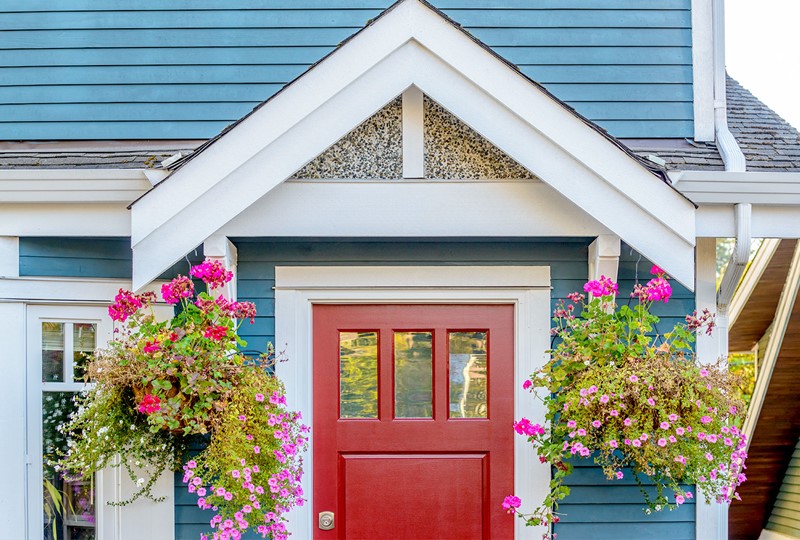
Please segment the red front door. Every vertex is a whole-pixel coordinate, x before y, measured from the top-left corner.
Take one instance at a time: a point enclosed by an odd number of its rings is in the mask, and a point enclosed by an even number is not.
[[[513,517],[502,512],[502,499],[513,492],[514,320],[513,305],[317,305],[313,307],[314,401],[314,517],[325,511],[334,512],[334,529],[325,531],[315,525],[315,538],[356,540],[411,539],[513,539]]]

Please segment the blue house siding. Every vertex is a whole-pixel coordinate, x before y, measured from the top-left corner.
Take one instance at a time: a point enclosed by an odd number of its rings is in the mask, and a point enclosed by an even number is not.
[[[132,258],[130,238],[126,237],[116,238],[60,237],[21,237],[19,241],[19,276],[46,276],[131,279],[132,274]],[[170,279],[178,274],[187,275],[190,265],[200,263],[203,259],[202,245],[186,255],[189,262],[185,259],[178,262],[162,274],[158,279]]]
[[[106,139],[166,139],[211,137],[289,82],[391,4],[390,0],[165,0],[161,2],[94,0],[31,0],[4,7],[0,17],[0,140]],[[689,137],[693,136],[691,28],[690,0],[550,0],[534,2],[520,0],[438,0],[434,4],[553,93],[618,137]]]

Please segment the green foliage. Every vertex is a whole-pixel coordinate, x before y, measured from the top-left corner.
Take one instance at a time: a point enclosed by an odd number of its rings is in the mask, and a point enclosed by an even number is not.
[[[518,513],[530,526],[558,522],[558,503],[570,493],[563,482],[572,471],[572,460],[592,457],[609,479],[619,479],[630,471],[642,489],[648,512],[673,509],[695,495],[681,485],[696,485],[708,498],[726,501],[739,496],[734,490],[745,478],[740,474],[744,459],[745,436],[738,430],[744,408],[736,390],[737,380],[720,363],[704,366],[696,364],[692,350],[695,331],[713,328],[713,316],[709,313],[687,315],[686,321],[662,336],[654,332],[659,319],[649,311],[654,301],[668,301],[671,291],[663,274],[633,291],[640,301],[632,307],[615,305],[616,284],[606,281],[588,283],[585,290],[600,293],[587,302],[582,294],[570,294],[571,305],[560,305],[555,311],[553,334],[559,339],[546,366],[532,375],[525,388],[543,388],[536,395],[546,404],[548,429],[522,418],[514,427],[535,446],[541,461],[552,464],[554,472],[549,495],[531,514]],[[651,497],[642,485],[646,479],[655,486],[655,497]],[[519,502],[506,500],[506,507],[515,512]]]

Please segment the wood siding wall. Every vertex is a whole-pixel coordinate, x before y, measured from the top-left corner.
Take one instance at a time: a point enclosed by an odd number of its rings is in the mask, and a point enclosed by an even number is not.
[[[773,509],[767,524],[767,529],[785,534],[793,537],[800,538],[800,441],[798,441],[788,468],[785,475]]]
[[[0,140],[139,139],[202,139],[211,137],[292,80],[393,2],[386,0],[165,0],[159,2],[98,0],[29,0],[4,3],[0,18]],[[433,0],[435,5],[550,91],[618,137],[643,138],[692,137],[693,131],[691,27],[690,0]]]

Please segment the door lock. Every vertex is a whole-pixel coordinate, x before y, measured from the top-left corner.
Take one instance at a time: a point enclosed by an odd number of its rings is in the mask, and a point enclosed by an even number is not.
[[[330,530],[334,529],[334,513],[329,511],[324,511],[319,513],[318,523],[319,529],[324,530]]]

